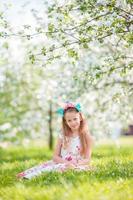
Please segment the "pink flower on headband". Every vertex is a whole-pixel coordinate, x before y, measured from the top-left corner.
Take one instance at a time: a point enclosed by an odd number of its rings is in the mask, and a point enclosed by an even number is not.
[[[75,108],[80,112],[81,111],[81,107],[79,103],[75,105],[73,103],[67,102],[66,103],[64,107],[65,108],[59,108],[57,111],[57,113],[61,115],[63,118],[64,114],[64,110],[65,111],[69,108]]]
[[[67,110],[69,108],[75,108],[75,105],[71,103],[68,102],[68,104],[67,102],[64,108],[64,110]]]

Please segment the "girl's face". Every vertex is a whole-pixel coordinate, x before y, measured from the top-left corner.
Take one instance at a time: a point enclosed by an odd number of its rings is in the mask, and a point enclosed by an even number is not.
[[[65,114],[65,118],[66,122],[70,129],[74,132],[79,130],[81,118],[79,113],[75,111],[71,111],[73,112],[66,112]]]

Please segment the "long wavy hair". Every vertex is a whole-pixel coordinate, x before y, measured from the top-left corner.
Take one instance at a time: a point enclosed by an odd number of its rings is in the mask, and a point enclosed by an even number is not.
[[[68,112],[75,112],[79,113],[80,117],[81,122],[80,120],[79,134],[81,145],[81,149],[80,153],[81,155],[85,155],[87,148],[86,134],[89,134],[88,127],[86,120],[82,113],[76,110],[78,109],[75,108],[67,108],[69,109],[65,110],[64,115],[62,119],[62,125],[63,139],[64,137],[63,142],[64,148],[66,148],[69,143],[72,132],[70,128],[67,124],[65,118],[65,114]]]

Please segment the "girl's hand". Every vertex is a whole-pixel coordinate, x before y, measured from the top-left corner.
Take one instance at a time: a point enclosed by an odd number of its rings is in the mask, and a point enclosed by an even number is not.
[[[77,161],[73,159],[74,160],[69,161],[70,163],[76,166],[77,166]]]
[[[68,169],[72,169],[76,166],[75,165],[69,162],[67,164],[66,162],[66,166]]]
[[[73,168],[78,165],[77,164],[76,160],[70,160],[72,161],[68,161],[65,163],[68,168]]]

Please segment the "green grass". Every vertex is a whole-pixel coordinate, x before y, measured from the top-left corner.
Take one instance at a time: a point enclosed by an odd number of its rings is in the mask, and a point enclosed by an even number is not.
[[[48,151],[48,149],[41,147],[30,147],[26,148],[20,147],[11,147],[7,149],[0,149],[0,200],[62,200],[66,199],[71,200],[125,200],[133,200],[133,138],[126,139],[124,144],[124,138],[122,140],[120,148],[118,148],[112,144],[95,146],[93,150],[92,160],[92,164],[95,168],[95,171],[81,172],[76,172],[72,171],[66,172],[61,174],[56,172],[46,173],[42,174],[42,175],[31,180],[20,180],[16,179],[16,174],[30,167],[42,162],[46,160],[50,160],[52,156],[52,152]]]

